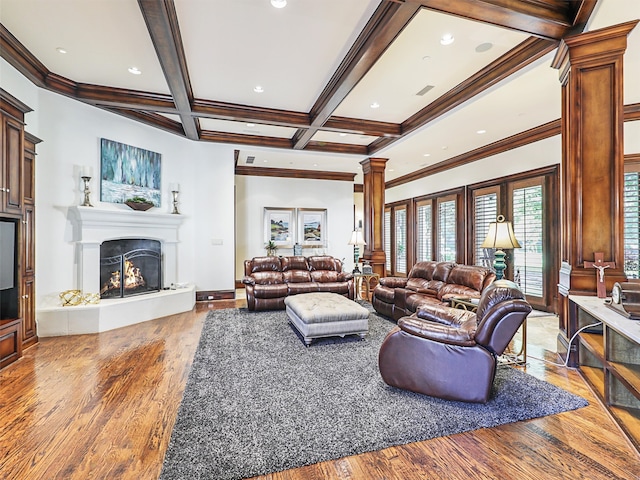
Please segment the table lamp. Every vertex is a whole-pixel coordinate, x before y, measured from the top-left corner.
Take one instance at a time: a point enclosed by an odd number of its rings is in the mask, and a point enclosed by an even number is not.
[[[504,271],[506,267],[505,258],[506,254],[502,249],[522,248],[515,236],[511,222],[505,221],[504,215],[499,215],[495,222],[489,223],[489,230],[486,238],[481,246],[483,248],[491,248],[495,249],[493,267],[496,273],[496,279],[502,279],[504,275]]]
[[[359,246],[363,246],[366,245],[362,233],[358,228],[352,232],[351,240],[347,243],[354,246],[354,257],[355,267],[351,273],[361,273],[358,267],[359,255]]]

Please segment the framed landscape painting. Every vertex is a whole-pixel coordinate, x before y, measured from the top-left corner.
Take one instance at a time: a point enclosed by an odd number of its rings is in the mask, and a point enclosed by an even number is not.
[[[272,241],[278,247],[289,248],[293,247],[295,231],[294,224],[295,220],[294,215],[295,209],[291,208],[268,208],[264,207],[264,241],[265,245]]]
[[[327,235],[326,231],[327,213],[327,209],[306,209],[302,208],[298,210],[298,241],[301,245],[309,247],[325,247],[327,244]]]
[[[102,138],[100,144],[100,201],[112,203],[123,203],[134,197],[142,197],[158,208],[161,204],[161,154],[111,140]]]

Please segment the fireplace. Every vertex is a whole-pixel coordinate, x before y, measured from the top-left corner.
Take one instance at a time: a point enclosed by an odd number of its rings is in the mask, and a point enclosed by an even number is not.
[[[150,239],[117,239],[104,241],[100,246],[100,298],[118,298],[160,291],[162,287],[161,280],[161,241]]]

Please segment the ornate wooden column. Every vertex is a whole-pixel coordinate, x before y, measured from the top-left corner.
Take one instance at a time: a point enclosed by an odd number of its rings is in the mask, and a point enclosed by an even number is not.
[[[363,184],[364,202],[364,238],[367,244],[365,245],[364,258],[370,262],[374,273],[378,273],[382,278],[385,274],[385,256],[383,240],[385,193],[385,170],[387,159],[379,158],[367,158],[361,162],[364,176]]]
[[[568,340],[578,328],[570,322],[568,294],[595,295],[597,284],[596,269],[584,267],[586,261],[594,261],[594,252],[603,252],[605,261],[615,262],[615,267],[606,270],[606,288],[609,292],[614,282],[624,280],[623,209],[624,154],[623,131],[623,55],[627,46],[627,36],[638,22],[634,21],[566,38],[561,42],[552,66],[559,69],[562,88],[562,141],[561,192],[561,265],[559,282],[560,332],[558,339],[558,352],[564,356],[575,352],[575,346],[568,352]]]

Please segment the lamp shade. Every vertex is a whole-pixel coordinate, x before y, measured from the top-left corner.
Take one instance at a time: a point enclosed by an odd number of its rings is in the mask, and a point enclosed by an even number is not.
[[[364,240],[362,232],[359,230],[354,230],[352,233],[350,241],[349,240],[348,245],[366,245],[366,243]]]
[[[499,215],[496,220],[496,222],[491,222],[489,226],[489,231],[481,247],[482,248],[510,249],[517,248],[522,248],[515,236],[511,222],[505,221],[505,217],[503,215]]]

